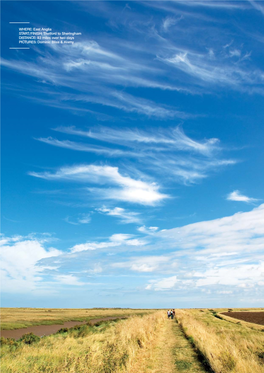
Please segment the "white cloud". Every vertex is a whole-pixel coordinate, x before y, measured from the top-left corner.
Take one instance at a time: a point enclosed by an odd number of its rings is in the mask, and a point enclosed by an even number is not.
[[[56,281],[57,281],[62,284],[65,285],[81,286],[85,284],[85,283],[79,281],[79,280],[76,276],[70,275],[58,275],[54,277]]]
[[[157,268],[154,266],[150,266],[147,264],[134,264],[131,266],[131,270],[133,271],[142,272],[152,272]]]
[[[180,118],[184,119],[196,116],[175,109],[165,105],[158,104],[154,101],[140,97],[131,95],[120,91],[113,90],[109,90],[105,87],[102,91],[98,92],[91,92],[94,94],[78,94],[80,95],[66,93],[60,96],[61,101],[70,101],[84,103],[92,103],[100,105],[107,106],[130,113],[135,113],[140,114],[145,116],[154,117],[159,119],[176,118]]]
[[[79,219],[78,217],[78,222],[81,224],[86,224],[90,223],[91,219],[90,215],[88,214],[82,214],[82,215]]]
[[[98,274],[102,272],[103,270],[100,264],[99,263],[95,263],[93,267],[93,268],[90,269],[86,271],[87,273],[92,274]]]
[[[244,202],[248,203],[252,202],[257,201],[257,199],[248,197],[244,195],[241,194],[239,190],[235,190],[227,196],[227,200],[236,201]]]
[[[133,238],[133,235],[127,234],[112,234],[114,235],[110,236],[108,241],[98,242],[90,242],[73,246],[70,250],[73,253],[92,250],[102,249],[106,249],[112,247],[117,247],[122,245],[127,246],[144,246],[147,242],[143,240],[140,240],[136,238]]]
[[[38,101],[48,105],[53,106],[55,100],[59,100],[60,105],[71,110],[74,105],[78,111],[76,102],[91,103],[112,107],[126,112],[139,114],[157,118],[186,117],[185,113],[163,106],[145,98],[134,96],[124,93],[122,89],[118,91],[116,89],[123,86],[156,88],[164,90],[187,90],[172,84],[168,84],[164,78],[161,70],[147,63],[147,57],[141,58],[137,58],[135,53],[127,55],[123,48],[119,47],[117,52],[110,50],[108,40],[105,48],[92,40],[84,40],[86,41],[73,43],[70,48],[52,45],[47,45],[54,50],[52,54],[47,53],[44,57],[37,54],[39,50],[35,49],[36,55],[39,58],[34,61],[12,60],[1,59],[2,66],[18,72],[41,80],[44,86],[51,83],[63,88],[51,98],[51,91],[46,89],[46,100]],[[78,94],[68,94],[66,88],[74,89]],[[73,105],[65,105],[65,101],[71,101]],[[66,146],[71,144],[69,144],[60,144]],[[44,88],[41,92],[45,92]]]
[[[237,213],[229,217],[225,217],[209,221],[205,221],[192,224],[181,227],[157,232],[152,235],[153,241],[148,247],[163,249],[171,252],[168,256],[169,260],[165,265],[157,267],[154,272],[173,273],[177,272],[177,282],[173,286],[179,290],[182,289],[208,288],[215,292],[222,292],[222,294],[227,294],[231,291],[250,287],[255,288],[261,285],[264,279],[264,203],[258,207],[249,212],[245,212]],[[163,280],[154,280],[148,284],[147,289],[155,289],[155,284]],[[157,286],[158,290],[166,289],[166,286]],[[176,267],[173,265],[176,259]]]
[[[115,247],[119,245],[115,242],[89,242],[87,243],[74,245],[70,250],[73,253],[92,250],[102,249],[110,247]]]
[[[117,242],[123,242],[133,237],[132,235],[128,234],[114,234],[110,237],[110,241]]]
[[[151,171],[160,175],[161,172],[169,176],[168,180],[173,179],[181,183],[190,184],[201,180],[207,177],[210,172],[215,172],[224,167],[235,164],[237,161],[230,159],[222,159],[221,154],[223,150],[220,145],[219,139],[214,138],[199,140],[195,140],[187,136],[180,127],[165,129],[154,129],[142,130],[128,128],[118,129],[103,127],[89,129],[88,131],[81,130],[74,127],[60,127],[55,129],[56,131],[71,135],[75,135],[108,143],[114,144],[116,148],[103,146],[94,146],[86,145],[90,152],[94,147],[94,152],[122,158],[137,158],[141,161],[138,164]],[[85,145],[76,146],[71,149],[79,150]]]
[[[219,50],[217,54],[215,54],[215,58],[211,58],[210,53],[199,53],[185,49],[180,50],[169,57],[156,57],[161,61],[174,67],[195,79],[202,85],[208,84],[220,86],[228,86],[234,89],[243,89],[250,85],[261,84],[263,83],[262,75],[262,71],[252,67],[252,69],[248,70],[247,66],[243,64],[243,61],[248,58],[249,52],[242,53],[239,49],[234,48],[223,54],[223,50]],[[240,61],[234,60],[233,56],[239,58]]]
[[[166,146],[166,152],[170,149],[181,151],[189,151],[202,154],[206,156],[210,156],[215,152],[220,150],[219,143],[219,139],[213,138],[200,141],[192,139],[185,134],[181,127],[178,127],[166,129],[162,128],[153,130],[153,129],[144,130],[123,128],[122,130],[118,129],[104,127],[92,128],[88,131],[80,130],[74,127],[60,127],[53,129],[59,132],[91,138],[110,143],[118,144],[119,145],[137,148],[144,147],[145,151],[147,146],[153,148],[154,144],[157,148],[155,150],[160,151],[164,150],[163,146]]]
[[[230,50],[229,53],[231,57],[240,57],[241,55],[241,51],[237,49],[233,49],[235,50]]]
[[[73,219],[69,218],[71,217],[66,217],[64,220],[68,223],[74,225],[87,224],[91,222],[91,218],[90,214],[80,214],[77,218]]]
[[[158,227],[146,227],[145,225],[138,228],[138,230],[139,232],[151,235],[152,233],[153,235],[156,231],[157,233]]]
[[[96,146],[93,146],[85,144],[75,142],[66,140],[58,140],[51,137],[47,137],[49,138],[39,138],[35,139],[37,140],[44,143],[58,147],[74,150],[79,151],[87,152],[91,152],[99,154],[104,154],[108,155],[119,156],[123,154],[123,152],[121,151],[115,151],[108,148]]]
[[[122,109],[128,112],[135,112],[146,115],[150,117],[155,117],[163,119],[168,118],[186,118],[192,116],[183,112],[169,108],[165,107],[154,102],[141,97],[137,97],[117,91],[112,93],[113,97],[117,98],[121,103],[117,103],[113,102],[112,104],[108,103],[109,106],[118,107],[116,108]]]
[[[92,129],[88,131],[79,130],[74,127],[60,127],[53,130],[72,135],[76,135],[101,141],[115,144],[119,146],[132,148],[133,150],[113,148],[102,146],[86,144],[67,140],[58,140],[51,137],[45,138],[37,138],[37,140],[53,146],[79,151],[88,152],[115,157],[128,157],[144,159],[145,158],[150,158],[153,152],[158,152],[159,154],[171,152],[187,152],[200,154],[208,158],[221,151],[219,144],[219,139],[213,138],[200,141],[192,139],[186,135],[180,127],[165,129],[154,130],[148,129],[148,131],[133,129],[124,129],[120,130],[104,127]]]
[[[239,286],[244,287],[245,285],[249,286],[253,286],[259,282],[259,281],[264,280],[264,262],[260,262],[259,264],[246,264],[234,267],[218,268],[213,268],[201,273],[202,272],[195,272],[192,277],[199,277],[195,285],[199,287],[203,286],[214,285]]]
[[[263,204],[249,212],[240,212],[228,217],[225,217],[209,221],[205,221],[192,224],[181,227],[158,232],[157,235],[162,238],[172,247],[184,249],[192,249],[209,254],[227,253],[234,252],[240,253],[258,251],[264,250],[264,204]]]
[[[78,166],[66,167],[60,169],[54,173],[46,172],[40,173],[32,172],[28,173],[32,176],[49,180],[66,180],[90,183],[117,185],[117,188],[111,188],[103,189],[105,188],[90,189],[91,191],[98,192],[103,199],[111,199],[146,205],[153,205],[168,197],[169,196],[159,192],[159,186],[155,183],[150,183],[140,180],[133,179],[130,177],[121,175],[117,167],[89,165],[82,165]]]
[[[150,284],[147,285],[145,289],[147,290],[164,291],[172,289],[176,284],[178,281],[177,276],[174,276],[170,277],[164,278],[160,280],[152,280]]]
[[[176,24],[182,19],[184,18],[182,16],[178,18],[168,16],[168,17],[165,18],[162,25],[164,31],[167,32],[169,28],[170,28]]]
[[[107,215],[116,217],[120,219],[122,223],[139,223],[141,222],[141,218],[138,216],[141,214],[137,213],[128,211],[123,208],[117,207],[111,209],[104,207],[100,208],[98,208],[97,211],[99,212]]]
[[[152,255],[154,256],[145,256],[135,257],[129,258],[129,260],[124,262],[120,262],[112,264],[113,269],[114,268],[122,268],[137,272],[152,272],[163,269],[171,260],[171,257],[162,255],[158,256]]]
[[[51,247],[47,249],[44,247],[44,243],[42,239],[23,237],[15,237],[15,239],[7,237],[3,240],[0,254],[1,262],[1,275],[3,287],[2,286],[2,291],[7,292],[26,292],[37,289],[39,287],[42,280],[41,273],[47,268],[38,264],[39,261],[43,259],[58,256],[62,254],[62,252],[56,249]]]

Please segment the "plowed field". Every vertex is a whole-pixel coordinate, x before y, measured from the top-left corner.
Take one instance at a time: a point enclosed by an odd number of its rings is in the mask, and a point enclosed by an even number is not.
[[[222,314],[236,319],[244,321],[261,325],[264,325],[264,312],[226,312],[222,313]]]

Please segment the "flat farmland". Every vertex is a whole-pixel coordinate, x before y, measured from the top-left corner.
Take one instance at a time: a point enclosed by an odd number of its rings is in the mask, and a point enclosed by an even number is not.
[[[230,317],[247,322],[256,324],[264,326],[264,312],[258,311],[260,312],[253,312],[255,311],[249,312],[242,311],[238,312],[224,312],[220,314]]]
[[[195,373],[264,373],[264,329],[261,325],[245,323],[229,316],[233,313],[248,313],[253,317],[255,313],[263,313],[264,309],[235,309],[231,311],[227,309],[175,309],[175,319],[168,318],[165,310],[123,310],[99,309],[101,310],[65,310],[64,318],[73,318],[71,311],[77,317],[85,318],[82,323],[71,328],[62,328],[54,334],[40,338],[33,335],[27,335],[17,340],[5,338],[1,338],[1,373],[26,373],[31,372],[68,373],[178,373],[182,372]],[[104,316],[98,323],[86,322],[90,318],[98,318]],[[48,310],[44,310],[37,310],[41,315]],[[109,318],[116,315],[115,320]],[[58,312],[54,320],[59,316],[59,309]],[[31,316],[36,314],[31,310]],[[227,313],[228,317],[221,314]],[[17,320],[13,320],[15,325]]]
[[[113,309],[109,308],[81,309],[62,309],[40,308],[1,308],[1,330],[10,330],[24,328],[39,325],[45,325],[62,324],[66,322],[74,321],[78,322],[87,321],[94,319],[99,319],[111,317],[125,317],[135,315],[141,315],[154,311],[139,309]]]

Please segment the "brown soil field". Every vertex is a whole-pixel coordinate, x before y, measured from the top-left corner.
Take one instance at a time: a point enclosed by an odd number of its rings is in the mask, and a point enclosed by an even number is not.
[[[55,333],[62,328],[69,328],[73,327],[77,325],[82,325],[87,323],[87,321],[78,322],[74,321],[68,321],[70,322],[66,322],[63,324],[45,325],[33,326],[25,328],[10,330],[1,330],[0,335],[2,336],[1,337],[18,339],[22,337],[23,335],[28,333],[32,333],[40,337],[50,335]],[[107,317],[105,318],[99,318],[91,320],[89,320],[89,323],[93,325],[98,322],[102,321],[106,321],[127,318],[125,317]]]
[[[264,325],[264,312],[224,312],[220,314],[222,314],[226,316],[234,318],[240,320],[256,324],[260,325]]]

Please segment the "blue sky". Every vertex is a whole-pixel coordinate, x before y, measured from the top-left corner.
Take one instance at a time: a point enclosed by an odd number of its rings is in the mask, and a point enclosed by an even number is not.
[[[16,2],[10,1],[1,3],[2,9],[2,203],[1,240],[2,306],[61,307],[250,307],[263,305],[264,268],[263,121],[264,72],[263,31],[264,3],[255,1],[231,2],[190,1],[106,2]],[[18,27],[11,22],[28,21],[31,27],[51,27],[54,31],[81,32],[74,45],[36,45],[27,50],[10,50],[17,42]]]

